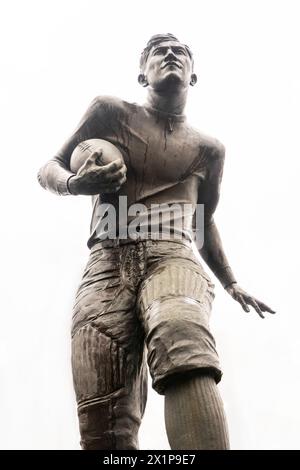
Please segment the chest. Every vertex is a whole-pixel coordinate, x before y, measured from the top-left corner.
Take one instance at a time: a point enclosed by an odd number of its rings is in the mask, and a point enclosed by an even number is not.
[[[127,176],[137,180],[141,180],[146,184],[174,183],[180,181],[196,165],[199,158],[199,142],[195,135],[184,122],[171,122],[164,118],[156,118],[152,116],[146,117],[137,113],[128,119],[123,119],[119,121],[115,133],[111,136],[110,140],[115,140],[115,143],[122,148],[125,162],[128,170]]]

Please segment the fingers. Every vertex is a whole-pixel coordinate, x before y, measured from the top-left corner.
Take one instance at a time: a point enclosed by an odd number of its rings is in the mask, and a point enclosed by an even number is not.
[[[125,183],[127,178],[125,177],[127,176],[123,176],[121,179],[120,181],[119,179],[119,185],[120,187]]]
[[[242,295],[237,295],[236,299],[241,305],[245,312],[249,313],[250,311],[249,307],[247,305]]]
[[[90,176],[93,180],[97,180],[102,186],[108,185],[112,186],[112,182],[120,186],[126,181],[126,175],[127,169],[125,165],[121,160],[117,160],[106,165],[100,166],[95,164],[95,160],[94,156],[98,152],[96,152],[89,157],[89,163],[86,162],[85,168],[82,168],[83,171],[79,172],[82,174],[83,172]]]
[[[93,165],[101,165],[102,150],[98,150],[100,151],[93,151],[86,160],[85,164],[86,164],[87,167],[89,167]]]
[[[265,318],[259,306],[254,298],[249,298],[248,300],[248,304],[250,304],[256,311],[261,318]]]
[[[102,158],[103,154],[102,150],[98,150],[100,151],[95,151],[91,153],[91,154],[87,159],[85,163],[86,167],[90,168],[91,167],[95,166],[96,168],[95,169],[102,170],[100,171],[104,173],[103,174],[116,172],[124,166],[126,168],[122,160],[120,159],[119,159],[107,164],[103,164]]]
[[[111,181],[120,181],[125,178],[126,181],[126,174],[127,170],[124,164],[120,169],[113,173],[112,174],[110,178]]]
[[[259,306],[261,310],[261,311],[268,312],[272,314],[274,314],[277,312],[275,311],[262,302],[257,300],[256,301]]]
[[[265,318],[256,300],[250,297],[248,298],[243,298],[245,297],[241,294],[240,294],[236,296],[236,300],[240,303],[244,311],[248,313],[250,312],[250,309],[247,304],[251,305],[256,311],[261,318]]]
[[[122,161],[121,160],[119,161],[113,162],[100,168],[97,172],[98,173],[101,180],[104,184],[107,183],[107,184],[114,183],[118,184],[120,187],[126,180],[126,174],[127,170],[126,167]]]
[[[262,302],[247,293],[237,285],[235,284],[231,286],[229,286],[226,289],[229,294],[238,302],[239,302],[245,312],[249,313],[250,309],[248,305],[252,306],[261,318],[265,318],[263,312],[268,312],[273,314],[276,313],[275,311]]]
[[[118,171],[122,169],[124,167],[126,172],[126,167],[123,162],[122,160],[116,160],[99,168],[101,169],[101,173],[104,175],[109,174],[113,174]]]
[[[236,296],[236,299],[241,305],[246,312],[250,312],[248,305],[251,305],[255,310],[261,318],[265,318],[265,317],[262,312],[268,312],[273,314],[277,313],[265,304],[251,297],[244,298],[241,294]]]

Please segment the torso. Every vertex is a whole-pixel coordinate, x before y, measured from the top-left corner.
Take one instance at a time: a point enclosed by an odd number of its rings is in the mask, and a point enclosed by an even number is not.
[[[94,198],[94,208],[91,226],[91,237],[88,245],[94,244],[96,238],[95,229],[99,222],[97,214],[97,206],[104,202],[118,206],[118,196],[123,195],[127,196],[128,206],[134,203],[142,203],[150,208],[150,204],[177,203],[191,204],[195,207],[197,203],[198,187],[205,178],[211,150],[214,146],[214,142],[208,138],[203,136],[188,124],[183,116],[168,119],[167,115],[159,113],[155,110],[113,98],[109,101],[108,97],[102,103],[99,98],[99,107],[95,110],[91,127],[93,128],[93,138],[99,138],[108,140],[122,151],[127,169],[127,181],[116,194],[105,194],[98,198]]]

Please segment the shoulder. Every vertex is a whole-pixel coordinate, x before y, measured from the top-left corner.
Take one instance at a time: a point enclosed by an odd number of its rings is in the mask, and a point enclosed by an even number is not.
[[[224,144],[217,139],[215,138],[199,132],[199,140],[200,148],[204,150],[202,151],[208,152],[212,159],[220,160],[224,160],[225,156],[225,148]]]
[[[225,152],[226,150],[224,144],[220,140],[205,133],[191,126],[191,129],[199,146],[200,154],[205,154],[207,159],[208,157],[214,160],[224,160],[225,156]]]
[[[134,103],[130,103],[117,97],[113,96],[106,95],[102,95],[94,98],[90,105],[89,112],[90,116],[91,116],[98,121],[100,120],[112,123],[123,120],[127,121],[132,115],[138,112],[138,106]]]
[[[218,179],[222,175],[223,171],[225,156],[225,146],[217,139],[202,132],[197,129],[193,128],[192,130],[193,134],[193,137],[197,143],[198,151],[198,165],[201,172],[206,179]]]
[[[123,113],[130,109],[130,107],[133,105],[117,97],[108,95],[100,95],[96,97],[95,97],[91,104],[91,108],[92,106],[96,111],[109,112],[123,112]]]

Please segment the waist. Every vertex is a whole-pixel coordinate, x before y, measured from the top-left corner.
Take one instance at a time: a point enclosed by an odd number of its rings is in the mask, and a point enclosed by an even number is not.
[[[185,246],[191,249],[193,248],[194,242],[190,239],[181,238],[183,239],[176,238],[172,239],[164,239],[141,238],[133,239],[129,238],[125,239],[120,239],[118,236],[114,239],[107,239],[103,240],[95,239],[93,243],[91,244],[90,248],[92,252],[101,248],[115,248],[120,247],[131,244],[132,245],[144,245],[145,247],[156,246],[161,243],[165,244],[166,243]]]
[[[88,243],[89,249],[95,243],[101,240],[111,239],[130,240],[125,243],[129,243],[136,240],[154,239],[163,240],[194,240],[193,219],[195,211],[195,205],[183,202],[179,202],[170,204],[152,204],[149,208],[141,204],[137,204],[128,207],[122,199],[116,209],[111,203],[103,203],[97,206],[97,209],[93,213],[91,228],[91,234]]]

